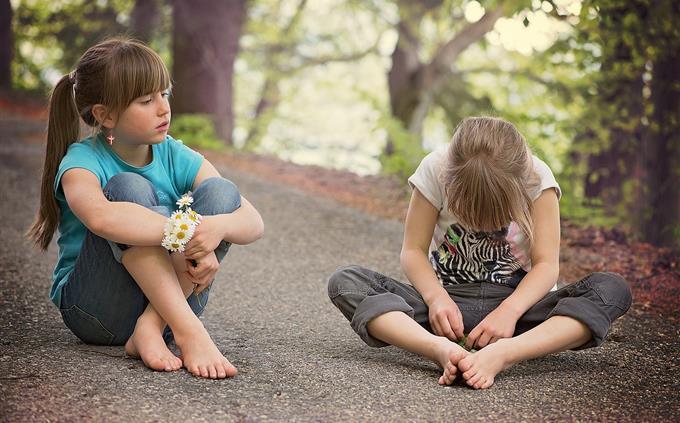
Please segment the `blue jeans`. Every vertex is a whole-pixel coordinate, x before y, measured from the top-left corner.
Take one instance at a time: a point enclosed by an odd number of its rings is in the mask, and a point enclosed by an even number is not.
[[[138,318],[148,305],[148,300],[132,277],[120,262],[122,251],[129,246],[113,243],[88,231],[72,273],[62,289],[60,312],[67,327],[85,343],[103,345],[124,345],[133,332]],[[120,173],[110,179],[104,189],[105,196],[111,201],[134,202],[165,216],[169,216],[171,212],[167,207],[159,205],[155,189],[150,181],[135,173]],[[211,178],[202,182],[192,194],[194,201],[191,208],[203,215],[214,215],[231,213],[240,207],[240,194],[234,183],[222,178]],[[200,295],[190,295],[187,301],[197,316],[201,314],[207,302],[210,288],[206,288]],[[215,251],[217,259],[221,262],[231,245],[223,240]],[[171,331],[167,327],[164,336],[166,343],[172,339]]]

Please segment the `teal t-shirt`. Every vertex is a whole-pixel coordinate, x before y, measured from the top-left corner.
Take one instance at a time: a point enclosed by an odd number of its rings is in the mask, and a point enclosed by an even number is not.
[[[132,172],[140,175],[149,180],[154,186],[159,200],[159,205],[165,206],[172,210],[176,208],[175,202],[185,193],[191,190],[196,176],[203,162],[203,156],[169,136],[161,143],[152,145],[153,160],[146,166],[136,167],[125,162],[112,150],[101,136],[92,136],[70,145],[59,166],[54,185],[55,196],[60,209],[59,236],[57,241],[59,249],[58,259],[53,275],[53,284],[49,295],[55,305],[60,306],[62,288],[68,281],[88,229],[78,219],[67,204],[61,185],[61,178],[66,171],[73,168],[82,168],[88,170],[98,177],[102,189],[111,177],[122,172]]]

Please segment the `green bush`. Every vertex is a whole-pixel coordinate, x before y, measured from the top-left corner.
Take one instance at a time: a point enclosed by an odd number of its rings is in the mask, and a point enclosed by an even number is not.
[[[379,124],[387,133],[388,138],[392,141],[394,150],[392,155],[382,154],[380,158],[383,173],[396,175],[402,179],[406,180],[409,176],[413,174],[422,159],[426,154],[420,144],[418,137],[406,130],[401,122],[394,118],[389,116],[384,116],[379,120]]]
[[[199,149],[221,150],[225,148],[225,144],[217,137],[213,121],[209,115],[201,114],[183,114],[173,117],[171,131],[173,138],[181,140],[185,145]]]

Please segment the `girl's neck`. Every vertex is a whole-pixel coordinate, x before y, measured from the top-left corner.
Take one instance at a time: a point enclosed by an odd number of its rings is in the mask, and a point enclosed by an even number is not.
[[[142,167],[151,163],[153,156],[151,145],[145,144],[137,145],[125,144],[121,142],[114,141],[113,145],[111,147],[114,152],[124,161],[129,164],[136,167]]]

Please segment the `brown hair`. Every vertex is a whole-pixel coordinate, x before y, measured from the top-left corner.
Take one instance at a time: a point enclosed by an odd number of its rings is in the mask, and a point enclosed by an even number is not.
[[[502,119],[490,117],[470,117],[463,120],[456,129],[449,147],[447,160],[441,175],[448,199],[448,209],[462,224],[472,230],[481,231],[498,231],[514,220],[532,244],[533,238],[532,210],[533,204],[531,194],[538,186],[540,181],[533,168],[531,152],[524,138],[512,124]]]
[[[80,118],[95,131],[101,128],[92,113],[92,106],[99,104],[104,105],[109,114],[118,114],[124,111],[135,98],[169,88],[171,83],[169,73],[160,56],[141,42],[123,37],[118,37],[104,41],[88,49],[79,60],[74,71],[62,77],[57,83],[50,96],[49,103],[46,154],[42,178],[40,207],[36,219],[26,235],[41,249],[46,250],[59,223],[59,207],[54,196],[54,182],[58,168],[70,145],[79,139]]]

